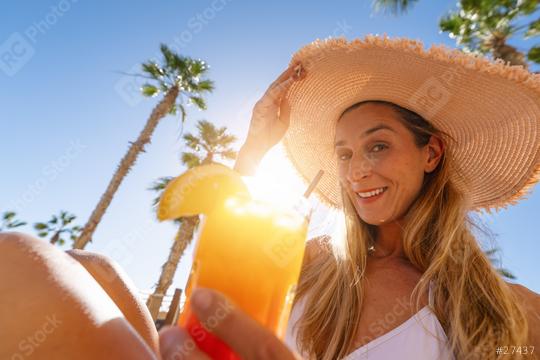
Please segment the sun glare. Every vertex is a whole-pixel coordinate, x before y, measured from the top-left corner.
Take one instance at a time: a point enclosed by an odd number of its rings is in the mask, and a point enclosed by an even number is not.
[[[268,152],[261,162],[254,176],[242,177],[247,185],[253,198],[283,205],[287,205],[293,202],[302,196],[307,187],[297,175],[287,159],[283,148],[279,146]]]
[[[295,204],[298,199],[302,197],[308,186],[300,178],[286,157],[285,152],[282,146],[277,146],[268,153],[261,162],[255,175],[243,178],[253,198],[275,204],[279,207],[288,207]],[[337,222],[342,215],[340,211],[330,209],[323,205],[313,192],[309,198],[309,202],[312,216],[310,222],[308,232],[308,239],[320,235],[333,234],[335,230],[335,226]]]

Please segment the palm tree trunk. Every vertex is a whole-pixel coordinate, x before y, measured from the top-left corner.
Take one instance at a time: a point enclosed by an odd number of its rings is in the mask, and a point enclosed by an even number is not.
[[[94,232],[111,202],[122,181],[134,164],[139,154],[144,151],[145,144],[150,143],[151,137],[157,125],[162,118],[167,115],[177,98],[179,91],[179,87],[175,86],[169,90],[161,101],[154,108],[142,131],[136,141],[131,144],[127,152],[122,159],[105,192],[96,206],[78,239],[73,244],[73,249],[84,249],[87,243],[91,241]]]
[[[175,274],[179,262],[185,250],[192,240],[195,229],[199,222],[199,216],[193,216],[191,217],[182,218],[182,224],[177,232],[167,260],[162,267],[162,271],[154,292],[149,297],[147,301],[147,307],[148,307],[153,319],[156,321],[163,298],[171,284]]]
[[[514,47],[506,43],[506,38],[502,37],[494,37],[491,41],[492,54],[493,58],[503,60],[511,65],[520,65],[527,69],[528,69],[528,65],[525,54],[521,52]]]
[[[50,244],[54,245],[55,244],[58,242],[60,236],[60,232],[58,231],[51,237],[50,242]]]

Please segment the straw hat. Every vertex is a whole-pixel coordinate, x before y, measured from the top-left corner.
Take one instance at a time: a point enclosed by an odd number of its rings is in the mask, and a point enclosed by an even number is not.
[[[286,96],[290,105],[290,127],[283,141],[287,156],[303,179],[308,183],[321,168],[325,173],[316,189],[316,194],[327,205],[341,209],[341,199],[333,144],[336,120],[345,108],[361,100],[386,100],[413,111],[453,137],[458,142],[446,149],[453,165],[452,177],[458,188],[470,196],[472,211],[504,208],[509,204],[516,204],[540,178],[540,74],[532,74],[520,66],[510,66],[499,60],[494,62],[482,57],[447,48],[441,45],[425,51],[421,42],[407,39],[368,35],[363,39],[348,41],[344,38],[318,39],[297,51],[292,57],[290,64],[300,61],[306,69],[308,76],[301,81],[293,83]]]

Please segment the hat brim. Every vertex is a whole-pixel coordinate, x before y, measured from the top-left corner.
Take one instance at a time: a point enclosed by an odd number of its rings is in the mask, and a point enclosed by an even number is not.
[[[498,61],[492,62],[485,58],[438,46],[425,50],[421,42],[408,39],[381,37],[368,35],[363,39],[356,39],[350,42],[343,38],[319,40],[305,46],[293,55],[290,64],[301,62],[306,69],[307,77],[293,84],[286,95],[290,108],[290,127],[283,141],[287,157],[307,184],[321,168],[326,172],[316,189],[316,194],[328,206],[341,208],[341,196],[333,145],[336,121],[344,109],[357,102],[365,100],[383,100],[392,102],[419,114],[436,127],[452,136],[457,142],[447,149],[453,167],[452,178],[458,189],[470,198],[471,210],[503,208],[520,200],[540,178],[540,75],[532,74],[520,66],[510,66]]]

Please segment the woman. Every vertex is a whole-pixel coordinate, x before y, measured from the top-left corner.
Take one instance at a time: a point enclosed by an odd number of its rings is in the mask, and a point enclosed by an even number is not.
[[[291,65],[270,87],[262,99],[256,104],[247,140],[240,152],[236,170],[250,174],[265,152],[282,139],[291,162],[307,182],[321,168],[326,172],[318,188],[319,198],[328,205],[343,209],[347,231],[343,237],[323,237],[309,242],[288,331],[287,345],[305,358],[324,359],[436,359],[479,359],[532,357],[540,342],[540,296],[522,286],[506,283],[496,271],[479,246],[472,231],[477,227],[469,212],[473,210],[500,208],[517,201],[537,182],[540,169],[540,76],[531,75],[524,70],[438,47],[425,52],[419,43],[409,40],[368,37],[350,42],[340,39],[314,42],[298,51],[292,58]],[[245,358],[285,359],[294,357],[285,346],[239,312],[227,318],[215,331]],[[162,335],[176,345],[177,354],[184,354],[190,337],[178,329],[170,329]],[[201,291],[206,296],[205,309],[195,309],[204,320],[215,304],[226,300],[213,292]],[[191,358],[206,358],[194,349]],[[306,70],[299,77],[298,68]]]

